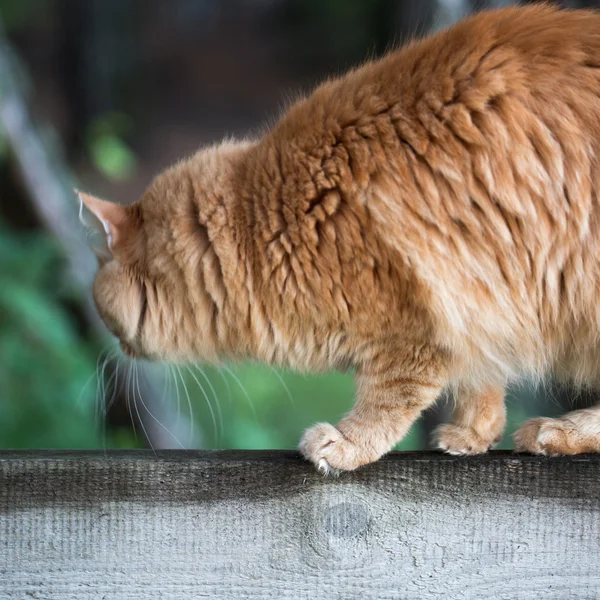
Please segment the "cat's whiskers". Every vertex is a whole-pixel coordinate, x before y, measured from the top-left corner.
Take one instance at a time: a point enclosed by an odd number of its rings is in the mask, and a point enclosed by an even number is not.
[[[108,394],[112,391],[110,402],[111,406],[116,394],[116,386],[118,378],[118,373],[120,358],[117,354],[117,360],[114,366],[111,374],[106,382],[102,395],[100,399],[102,415],[101,413],[100,433],[102,448],[105,452],[107,448],[106,439],[107,441],[107,420],[109,409]]]
[[[221,364],[219,364],[217,369],[216,369],[224,384],[226,388],[228,396],[228,406],[231,408],[233,401],[233,396],[230,383],[223,371],[224,366]]]
[[[126,384],[125,388],[126,392],[126,404],[132,425],[134,434],[134,438],[137,443],[137,430],[135,424],[135,422],[131,408],[130,399],[130,382],[132,386],[132,376],[133,362],[129,361],[128,363],[126,379]]]
[[[167,365],[162,365],[165,367],[162,369],[163,377],[163,392],[160,399],[161,405],[164,405],[167,399],[170,395],[171,380],[168,367]]]
[[[105,376],[107,366],[112,362],[117,355],[115,348],[108,348],[99,377],[101,389],[98,410],[98,418],[104,421],[104,417],[106,416],[106,409],[105,411],[107,391],[110,385],[112,379],[114,379],[115,372],[113,371],[107,380]]]
[[[104,391],[102,399],[102,415],[104,421],[108,415],[107,401],[108,395],[114,388],[116,378],[117,380],[118,361],[117,359],[117,363],[113,369],[111,374],[106,382]]]
[[[137,403],[135,392],[137,392],[137,396],[148,413],[151,414],[148,410],[144,402],[140,391],[139,380],[138,363],[135,361],[133,361],[133,367],[135,386],[133,397],[133,400],[135,411],[144,435],[153,452],[156,457],[156,452],[150,436],[149,436],[145,426],[144,421],[141,416],[139,410]]]
[[[123,357],[120,353],[117,357],[117,361],[114,370],[114,379],[111,385],[112,389],[112,394],[110,400],[106,403],[105,408],[105,417],[107,417],[117,397],[119,389],[119,374],[121,367],[121,361]]]
[[[90,374],[86,381],[83,385],[75,402],[75,408],[79,408],[85,391],[91,382],[96,376],[96,386],[97,384],[97,371],[95,367]]]
[[[200,382],[194,373],[189,366],[185,366],[194,380],[198,386],[205,399],[210,412],[213,425],[214,432],[215,438],[215,445],[219,448],[219,431],[217,425],[217,421],[215,417],[215,413],[208,395]],[[210,383],[208,382],[210,386],[214,394],[214,389]],[[217,402],[217,408],[218,406],[218,400]],[[207,377],[204,375],[205,379]],[[215,396],[216,399],[216,393]],[[220,416],[220,410],[219,413]]]
[[[105,375],[107,367],[117,355],[116,350],[114,346],[108,346],[99,353],[97,361],[97,369],[96,367],[97,380],[95,404],[95,424],[99,429],[102,442],[102,448],[106,451],[106,418],[107,414],[106,405],[106,401],[107,391],[110,387],[115,376],[116,371],[112,372],[107,381]],[[101,369],[99,366],[102,355],[104,355]]]
[[[181,449],[188,449],[184,445],[174,433],[162,422],[156,416],[150,409],[144,401],[143,397],[140,392],[139,397],[143,408],[148,414],[160,427],[166,431],[169,435],[177,444]],[[165,383],[165,389],[168,381],[170,383],[168,378],[166,378]],[[164,402],[164,396],[163,398],[163,404]]]
[[[280,382],[285,391],[287,396],[290,401],[291,405],[294,410],[296,409],[296,405],[293,397],[282,375],[271,365],[267,365],[271,371],[276,377]]]
[[[255,422],[258,423],[258,419],[256,411],[253,403],[248,393],[239,378],[235,374],[231,368],[224,364],[223,368],[230,376],[234,380],[241,390],[244,396],[247,400],[250,406]]]
[[[182,384],[186,397],[189,409],[190,427],[188,445],[189,448],[193,445],[194,433],[194,420],[193,409],[192,404],[187,385],[184,379],[179,365],[174,365]]]
[[[214,386],[204,370],[198,365],[194,364],[194,368],[200,373],[208,385],[210,389],[215,402],[217,412],[217,416],[219,424],[219,429],[220,443],[222,443],[222,439],[224,434],[224,425],[223,416],[219,400],[218,395]]]
[[[96,388],[94,406],[94,417],[95,425],[98,426],[98,421],[100,401],[103,391],[103,374],[109,349],[106,347],[100,351],[96,360],[96,366],[95,370],[96,380]]]
[[[175,386],[176,398],[176,420],[175,425],[177,429],[179,428],[180,414],[181,409],[180,406],[181,399],[180,398],[180,394],[179,387],[177,379],[173,365],[168,364],[169,372],[173,380]]]

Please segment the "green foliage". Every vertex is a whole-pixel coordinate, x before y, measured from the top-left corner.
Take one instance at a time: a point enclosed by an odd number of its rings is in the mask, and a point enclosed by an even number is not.
[[[136,157],[122,138],[131,130],[131,122],[129,118],[121,113],[109,113],[93,121],[88,129],[86,138],[88,151],[95,167],[109,179],[117,181],[125,180],[132,176],[137,165]]]
[[[93,448],[102,445],[99,429],[95,424],[95,349],[86,344],[61,300],[60,257],[57,247],[49,237],[38,234],[17,234],[10,232],[0,224],[0,446],[33,448],[48,447]]]

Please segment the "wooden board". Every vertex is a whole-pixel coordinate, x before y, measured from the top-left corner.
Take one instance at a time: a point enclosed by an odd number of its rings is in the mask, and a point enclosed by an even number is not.
[[[501,452],[478,458],[455,458],[433,453],[396,453],[365,469],[326,479],[291,452],[164,452],[100,452],[0,452],[0,598],[21,600],[156,599],[168,600],[229,599],[359,600],[452,598],[535,599],[600,598],[600,457],[554,458],[521,457]]]

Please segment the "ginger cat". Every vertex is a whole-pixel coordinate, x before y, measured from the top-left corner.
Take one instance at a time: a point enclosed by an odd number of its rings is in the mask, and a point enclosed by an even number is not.
[[[357,404],[335,427],[322,422],[306,431],[299,445],[304,456],[323,470],[351,470],[377,459],[398,443],[421,412],[450,387],[457,398],[452,423],[437,430],[438,447],[455,455],[485,452],[501,438],[505,424],[504,387],[513,379],[551,374],[593,387],[600,382],[600,16],[592,11],[563,11],[545,5],[485,12],[325,83],[289,109],[278,124],[259,138],[209,147],[160,174],[137,203],[122,207],[82,193],[83,201],[105,228],[109,253],[101,258],[93,292],[101,316],[130,356],[167,361],[211,361],[251,358],[304,370],[355,369]],[[514,435],[518,450],[550,455],[600,451],[600,411],[600,407],[573,412],[561,419],[533,419]]]

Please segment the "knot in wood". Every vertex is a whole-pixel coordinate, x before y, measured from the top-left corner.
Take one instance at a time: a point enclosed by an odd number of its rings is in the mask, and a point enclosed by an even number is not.
[[[332,506],[327,509],[323,517],[324,521],[324,528],[328,534],[338,537],[351,537],[359,535],[367,529],[369,520],[368,510],[362,504],[343,502]]]

